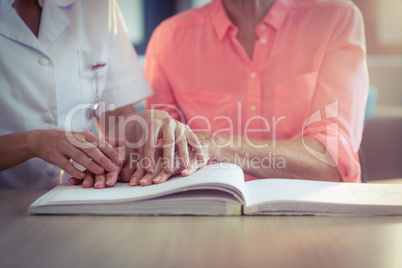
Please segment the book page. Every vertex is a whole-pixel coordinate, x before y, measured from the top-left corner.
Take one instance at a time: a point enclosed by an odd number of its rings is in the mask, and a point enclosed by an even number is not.
[[[247,207],[270,202],[279,202],[283,201],[321,203],[345,205],[402,206],[402,184],[368,184],[356,183],[311,181],[305,180],[277,179],[262,179],[245,183],[246,187],[246,195],[245,203]]]
[[[231,194],[220,190],[195,190],[175,193],[160,197],[145,200],[121,202],[117,203],[113,202],[95,204],[91,203],[46,205],[42,206],[29,206],[28,214],[44,214],[79,215],[213,215],[217,216],[228,215],[241,215],[242,207],[241,203]]]
[[[140,186],[131,186],[127,183],[118,183],[113,187],[108,187],[103,189],[83,188],[80,186],[74,186],[62,185],[58,186],[33,203],[32,205],[61,204],[103,203],[121,202],[147,199],[166,195],[172,193],[191,190],[202,189],[215,189],[229,192],[235,196],[243,204],[244,178],[243,172],[240,167],[232,164],[222,163],[205,166],[192,175],[187,177],[175,177],[162,184],[156,184],[144,187]]]

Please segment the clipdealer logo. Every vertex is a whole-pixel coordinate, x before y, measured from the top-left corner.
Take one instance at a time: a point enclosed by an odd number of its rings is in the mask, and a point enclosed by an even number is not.
[[[331,119],[338,118],[339,114],[339,101],[334,101],[324,107],[325,115],[324,119],[321,114],[321,110],[318,110],[308,117],[304,123],[302,129],[302,139],[303,145],[308,152],[313,156],[319,160],[325,163],[334,167],[338,166],[339,158],[339,126],[338,122],[331,122]],[[305,136],[304,134],[307,127],[313,124],[325,121],[323,122],[328,121],[332,123],[326,124],[326,143],[324,147],[326,148],[325,153],[321,153],[308,146],[305,142]],[[332,150],[332,156],[330,153],[328,148],[335,148],[335,150]]]

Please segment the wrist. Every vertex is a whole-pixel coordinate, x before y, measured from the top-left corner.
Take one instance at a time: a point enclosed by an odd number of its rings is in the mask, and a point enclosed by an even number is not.
[[[23,138],[22,136],[24,147],[25,149],[28,154],[29,158],[31,158],[38,157],[37,153],[38,151],[38,147],[40,136],[41,135],[40,130],[34,130],[26,132],[25,132]]]
[[[211,139],[212,149],[213,159],[214,159],[219,162],[223,161],[227,161],[225,154],[225,151],[228,146],[230,146],[228,137],[226,135],[222,134],[218,134],[214,135],[211,135]]]
[[[199,140],[208,159],[219,162],[224,156],[223,150],[225,149],[225,140],[224,136],[218,134],[206,133],[196,133],[197,136]]]

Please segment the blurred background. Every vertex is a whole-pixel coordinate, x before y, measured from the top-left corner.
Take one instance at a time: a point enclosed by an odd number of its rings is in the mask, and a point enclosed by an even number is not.
[[[402,178],[402,0],[352,0],[362,12],[364,20],[367,45],[367,61],[370,80],[370,88],[367,105],[366,122],[360,155],[364,180],[385,179],[397,177]],[[187,9],[204,5],[212,0],[117,0],[121,9],[126,22],[130,37],[143,64],[146,47],[153,30],[165,19]],[[135,107],[140,110],[144,108],[142,103]]]
[[[131,39],[139,55],[144,55],[147,44],[154,29],[165,19],[190,8],[202,6],[212,1],[210,0],[117,0],[125,20],[129,33]]]

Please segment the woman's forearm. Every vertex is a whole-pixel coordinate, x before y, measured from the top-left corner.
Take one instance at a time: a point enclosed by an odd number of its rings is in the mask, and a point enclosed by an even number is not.
[[[33,130],[28,132],[22,132],[16,133],[0,136],[0,171],[13,167],[26,161],[31,158],[35,157],[35,150],[33,149],[35,145],[35,134]]]
[[[224,135],[217,135],[212,139],[213,155],[216,160],[222,162],[229,162],[239,165],[248,174],[260,178],[288,178],[331,181],[340,181],[341,178],[335,166],[328,164],[333,161],[330,158],[323,161],[316,158],[307,151],[306,146],[320,153],[324,153],[326,148],[313,138],[306,137],[303,144],[302,139],[272,141],[247,139],[243,137]]]

